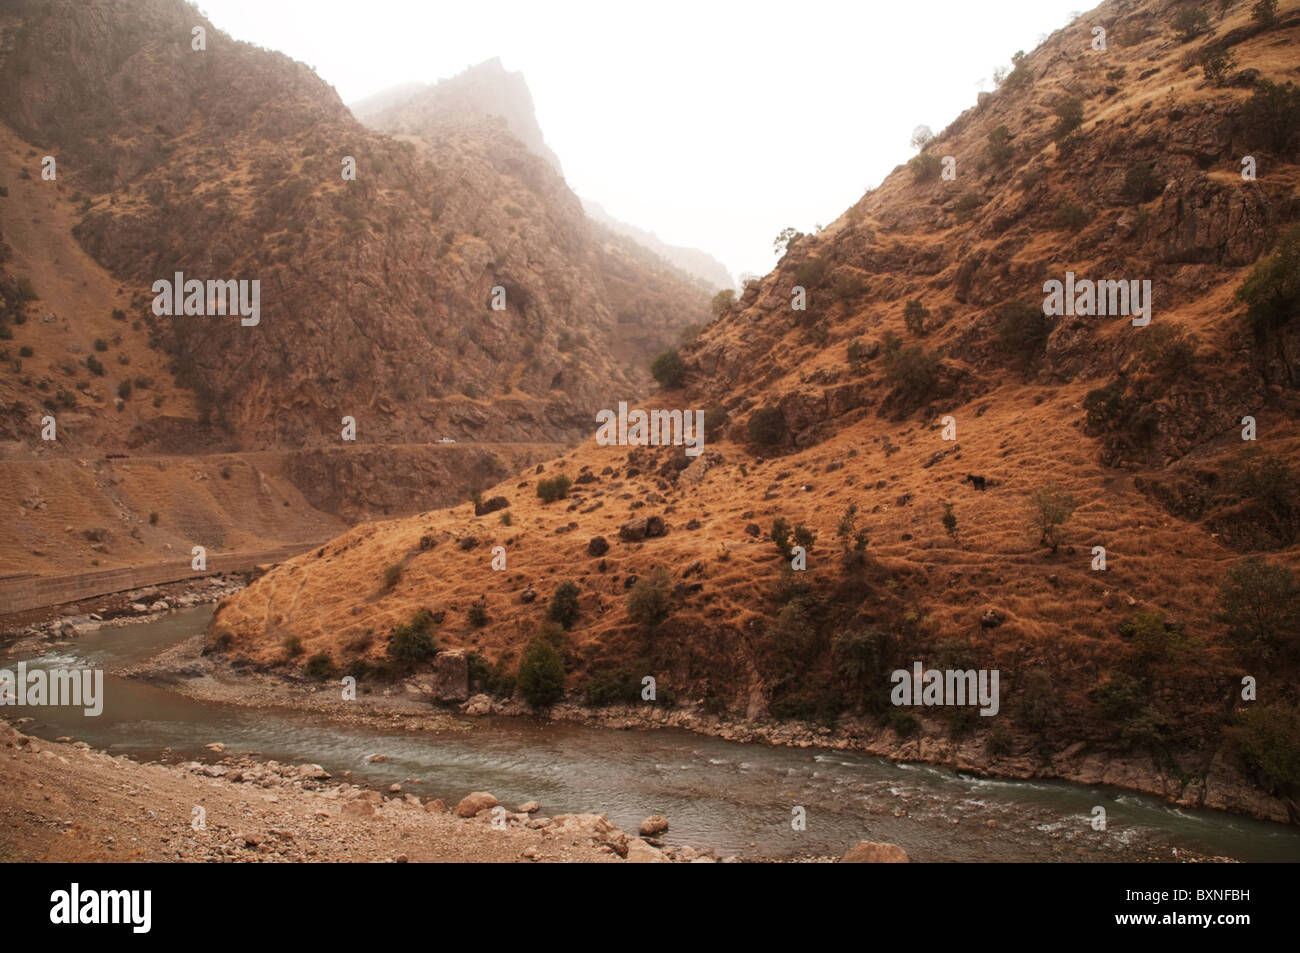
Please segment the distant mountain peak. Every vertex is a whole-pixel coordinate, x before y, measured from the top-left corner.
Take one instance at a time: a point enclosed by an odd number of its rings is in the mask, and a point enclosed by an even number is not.
[[[431,120],[471,120],[489,116],[502,117],[510,133],[531,152],[544,160],[562,177],[563,171],[558,157],[547,145],[537,120],[531,93],[521,72],[506,70],[498,56],[469,67],[450,78],[434,83],[409,83],[388,89],[350,105],[354,116],[366,125],[389,132],[412,133]]]

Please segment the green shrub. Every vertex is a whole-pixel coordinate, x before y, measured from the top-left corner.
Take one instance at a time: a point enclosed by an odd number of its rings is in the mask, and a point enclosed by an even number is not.
[[[966,193],[957,200],[954,206],[954,211],[956,218],[959,222],[969,221],[982,204],[978,195],[974,193]]]
[[[943,503],[944,510],[942,517],[942,522],[945,530],[951,538],[956,539],[957,535],[957,520],[953,511],[953,505],[950,503]]]
[[[750,441],[765,446],[773,446],[779,444],[785,436],[785,423],[784,418],[779,409],[770,407],[756,409],[748,419],[747,430]]]
[[[288,635],[282,642],[282,646],[287,656],[292,657],[298,656],[304,651],[301,639],[298,635]]]
[[[1077,232],[1089,223],[1091,216],[1086,208],[1072,203],[1065,203],[1057,208],[1053,214],[1052,220],[1055,228]]]
[[[392,564],[385,568],[382,576],[384,589],[389,590],[393,589],[400,581],[403,575],[403,567],[399,564]]]
[[[704,421],[704,428],[705,436],[708,441],[716,441],[722,438],[730,417],[727,411],[721,404],[715,404],[706,409]]]
[[[579,597],[579,587],[575,584],[566,580],[557,588],[548,607],[548,618],[559,624],[565,629],[570,629],[580,616]]]
[[[855,339],[848,344],[846,351],[846,356],[849,363],[855,370],[861,372],[869,360],[869,348],[859,339]]]
[[[1201,59],[1202,70],[1206,79],[1218,85],[1224,85],[1228,75],[1237,66],[1234,54],[1229,50],[1222,47],[1212,47],[1204,53]]]
[[[832,642],[832,659],[836,675],[853,691],[864,694],[864,703],[872,710],[882,710],[888,702],[887,680],[889,643],[888,635],[877,629],[868,629],[837,633]]]
[[[1297,482],[1284,458],[1275,453],[1261,451],[1256,447],[1247,448],[1231,468],[1229,474],[1230,489],[1241,497],[1255,502],[1267,512],[1284,531],[1281,535],[1289,541],[1294,534],[1294,524],[1300,505],[1297,500]]]
[[[1132,204],[1142,204],[1159,195],[1163,190],[1163,186],[1153,166],[1143,161],[1130,166],[1126,173],[1122,193],[1123,198]]]
[[[481,628],[488,624],[489,620],[486,609],[486,601],[485,596],[481,595],[478,599],[473,601],[467,611],[467,620],[472,627]]]
[[[1122,672],[1113,675],[1089,693],[1102,718],[1110,722],[1123,722],[1133,717],[1148,705],[1149,694],[1148,687],[1143,680]]]
[[[1283,85],[1260,79],[1255,85],[1252,95],[1242,106],[1239,118],[1243,131],[1250,141],[1261,143],[1278,155],[1293,155],[1300,146],[1300,99],[1300,89],[1290,82]]]
[[[802,721],[833,729],[840,714],[846,706],[844,698],[834,690],[824,689],[817,691],[806,692],[774,700],[769,707],[771,714],[777,719]]]
[[[1276,22],[1278,10],[1278,0],[1258,0],[1252,8],[1252,18],[1257,21],[1270,26]]]
[[[1015,91],[1029,84],[1033,80],[1028,66],[1026,54],[1022,51],[1018,51],[1012,57],[1013,68],[1008,75],[1004,67],[994,71],[994,81],[998,88],[1010,91]]]
[[[665,620],[671,612],[670,592],[671,588],[671,580],[666,570],[659,566],[647,577],[642,577],[633,585],[626,599],[629,618],[634,622],[648,626],[657,625]]]
[[[908,401],[915,402],[925,398],[938,381],[941,362],[937,354],[929,353],[919,344],[886,348],[884,360],[885,379],[899,389]]]
[[[303,671],[305,677],[318,681],[322,681],[333,678],[336,673],[336,668],[330,656],[324,653],[318,653],[310,658],[304,666]]]
[[[1182,42],[1189,42],[1208,30],[1210,23],[1208,13],[1202,8],[1195,6],[1187,6],[1180,9],[1173,17],[1172,24]]]
[[[1059,142],[1064,139],[1081,126],[1083,122],[1083,101],[1076,97],[1070,97],[1058,103],[1053,110],[1058,119],[1052,130],[1053,138]]]
[[[650,370],[653,377],[664,389],[676,389],[684,383],[686,374],[686,367],[677,349],[669,349],[658,354],[652,362]]]
[[[717,292],[712,299],[711,304],[711,309],[714,316],[719,317],[729,312],[735,307],[737,299],[734,289],[724,289]]]
[[[1013,160],[1015,153],[1014,147],[1010,143],[1011,135],[1007,125],[1000,125],[990,132],[987,137],[987,152],[989,163],[995,168],[1003,168]]]
[[[789,556],[791,533],[791,526],[784,517],[777,517],[774,521],[769,537],[775,544],[780,557],[785,558]]]
[[[852,551],[860,552],[865,551],[868,540],[866,531],[857,529],[856,520],[858,513],[857,503],[849,503],[842,515],[836,530],[836,536],[844,553]]]
[[[641,700],[642,683],[640,679],[628,668],[605,668],[592,672],[583,687],[584,704],[590,707],[601,707],[613,704],[635,704]]]
[[[814,287],[820,283],[826,272],[828,264],[825,260],[817,257],[812,257],[799,264],[796,270],[796,284],[806,289]]]
[[[86,359],[86,366],[89,371],[96,376],[103,376],[105,372],[103,364],[93,355],[88,355]]]
[[[21,346],[19,352],[20,357],[25,358],[29,358],[34,355],[34,351],[32,347],[28,346]]]
[[[908,300],[903,313],[905,326],[909,332],[922,337],[926,332],[926,322],[931,313],[923,304],[920,298]]]
[[[386,652],[389,659],[403,665],[412,665],[432,659],[437,652],[432,632],[433,620],[432,614],[425,608],[417,611],[407,623],[400,623],[394,627],[389,636]]]
[[[108,343],[100,338],[96,338],[93,343],[94,350],[98,352],[106,352],[108,349]]]
[[[1300,314],[1300,224],[1287,230],[1281,237],[1273,254],[1256,262],[1250,274],[1235,293],[1236,299],[1247,305],[1247,316],[1258,343],[1267,343],[1277,332],[1293,323]]]
[[[1018,301],[1002,304],[995,313],[994,331],[997,348],[1005,355],[1023,365],[1032,365],[1043,357],[1050,331],[1049,322],[1041,307]]]
[[[1195,364],[1197,341],[1196,336],[1186,334],[1168,324],[1156,324],[1145,329],[1135,356],[1136,366],[1146,373],[1159,378],[1173,377],[1187,373]]]
[[[1045,486],[1032,492],[1029,497],[1032,528],[1039,534],[1039,545],[1048,545],[1055,554],[1065,539],[1064,525],[1078,506],[1077,498],[1055,486]]]
[[[1014,749],[1012,737],[1008,730],[1003,725],[993,725],[986,735],[986,748],[989,754],[995,757],[1002,757],[1011,753]]]
[[[118,397],[125,400],[130,398],[132,391],[132,384],[129,379],[120,381],[117,388]]]
[[[507,697],[513,694],[516,680],[515,674],[507,669],[504,659],[498,659],[495,665],[489,666],[485,659],[475,651],[467,654],[467,669],[468,679],[471,687],[489,694]]]
[[[908,162],[908,166],[912,173],[914,181],[920,183],[933,181],[939,178],[942,163],[940,157],[927,152],[922,152]]]
[[[1239,715],[1236,724],[1228,730],[1228,735],[1249,765],[1272,784],[1282,789],[1294,791],[1300,784],[1300,718],[1294,708],[1281,705],[1262,707],[1251,707]]]
[[[1059,695],[1053,684],[1050,672],[1043,668],[1030,668],[1025,674],[1022,685],[1017,692],[1019,699],[1017,720],[1024,726],[1036,731],[1043,731],[1054,724],[1058,716],[1059,708]]]
[[[152,511],[149,516],[149,521],[150,525],[157,525],[160,518],[158,512]]]
[[[1252,656],[1263,659],[1296,654],[1300,647],[1300,585],[1295,573],[1287,567],[1253,556],[1238,562],[1231,569],[1219,592],[1216,621],[1227,626],[1228,638]]]
[[[1177,660],[1191,647],[1181,625],[1166,622],[1165,613],[1158,611],[1140,612],[1133,622],[1127,623],[1121,631],[1124,636],[1133,640],[1136,660],[1141,670],[1151,663]]]
[[[547,638],[537,635],[529,642],[520,661],[516,681],[517,686],[524,699],[535,708],[549,706],[559,699],[563,692],[565,670],[561,654]]]
[[[888,727],[895,731],[902,738],[907,738],[916,734],[921,726],[918,718],[896,707],[890,710],[886,720]]]
[[[111,313],[112,320],[122,321],[126,321],[126,312],[122,309],[113,309]]]
[[[567,497],[567,492],[573,483],[567,475],[560,474],[552,478],[540,480],[537,485],[537,495],[545,504]]]
[[[833,285],[833,289],[837,299],[846,301],[858,298],[868,293],[869,287],[867,281],[855,273],[847,272],[837,275]]]

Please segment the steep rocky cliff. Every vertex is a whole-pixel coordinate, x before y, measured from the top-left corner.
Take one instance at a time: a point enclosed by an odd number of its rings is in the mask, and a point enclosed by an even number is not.
[[[129,291],[127,330],[168,356],[177,384],[191,391],[211,439],[253,448],[337,443],[344,415],[356,418],[358,442],[420,441],[449,434],[484,441],[574,439],[611,392],[632,393],[646,386],[648,358],[707,317],[707,293],[627,255],[607,235],[595,233],[559,175],[504,128],[487,122],[449,123],[436,143],[417,144],[366,130],[309,67],[221,34],[181,0],[114,0],[93,4],[62,0],[12,5],[0,14],[0,118],[32,147],[32,171],[48,152],[79,202],[76,234],[83,247]],[[234,317],[157,317],[152,283],[178,272],[191,279],[260,281],[260,323],[247,327]],[[504,289],[504,311],[492,308],[495,288]],[[205,28],[205,49],[195,49],[197,27]],[[355,160],[355,181],[344,177],[349,160]]]

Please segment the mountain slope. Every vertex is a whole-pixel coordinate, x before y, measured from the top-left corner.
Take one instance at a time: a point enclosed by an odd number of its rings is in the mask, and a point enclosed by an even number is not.
[[[768,737],[821,741],[1019,776],[1060,776],[1154,790],[1172,799],[1294,821],[1300,816],[1300,781],[1287,766],[1298,733],[1295,628],[1275,610],[1298,595],[1279,580],[1300,565],[1300,506],[1293,477],[1300,462],[1293,295],[1273,326],[1251,322],[1234,294],[1265,261],[1284,271],[1299,214],[1295,95],[1269,85],[1294,79],[1300,12],[1289,2],[1274,25],[1257,24],[1242,4],[1190,39],[1172,27],[1178,3],[1111,0],[1048,38],[1001,86],[947,128],[912,167],[901,167],[821,234],[797,238],[776,271],[747,288],[735,310],[709,325],[686,354],[686,389],[657,396],[661,406],[710,408],[710,445],[694,462],[678,449],[603,447],[593,441],[494,491],[510,499],[510,523],[463,508],[355,529],[318,552],[281,567],[218,609],[209,643],[231,657],[296,672],[285,638],[376,683],[406,674],[389,653],[394,637],[429,608],[436,645],[481,653],[478,685],[501,694],[565,581],[577,585],[579,616],[558,642],[575,696],[633,701],[645,673],[680,702],[684,724],[743,735],[767,719],[797,719],[820,729],[768,728]],[[903,709],[890,704],[891,672],[919,661],[934,669],[998,669],[1002,694],[999,715],[982,719],[971,707]],[[1044,283],[1070,273],[1091,279],[1152,281],[1152,324],[1135,328],[1127,316],[1045,316]],[[789,550],[766,537],[781,521],[806,526],[807,570],[791,571]],[[533,484],[563,472],[574,481],[565,500],[542,503]],[[657,569],[667,618],[635,614]],[[1198,63],[1221,47],[1239,64],[1216,83]],[[1092,24],[1108,24],[1109,52],[1090,50]],[[1275,624],[1252,642],[1242,612]],[[1259,179],[1241,179],[1242,156],[1258,159]],[[490,548],[504,546],[509,568],[492,570]],[[1258,702],[1242,700],[1244,676],[1258,680]],[[644,516],[662,517],[666,533],[646,536]],[[957,179],[940,177],[943,156],[956,158]],[[1242,441],[1243,417],[1255,418],[1256,441]],[[1063,524],[1037,520],[1061,503]],[[809,307],[792,309],[802,287]]]
[[[338,440],[343,416],[353,416],[359,442],[413,442],[450,434],[486,440],[572,440],[611,386],[634,392],[648,380],[644,367],[655,350],[707,316],[707,295],[613,252],[603,236],[592,234],[577,200],[554,172],[503,129],[462,123],[430,149],[367,131],[308,67],[221,34],[179,0],[100,3],[20,4],[1,15],[0,118],[39,152],[50,152],[81,201],[76,235],[85,249],[129,290],[128,323],[140,339],[168,355],[177,383],[192,390],[211,445],[232,439],[243,448],[326,444]],[[179,273],[202,280],[259,280],[261,323],[251,328],[232,318],[156,317],[152,282]],[[193,26],[207,26],[205,51],[190,46]],[[506,310],[490,307],[495,287],[505,288]],[[343,177],[345,156],[356,159],[356,181]]]

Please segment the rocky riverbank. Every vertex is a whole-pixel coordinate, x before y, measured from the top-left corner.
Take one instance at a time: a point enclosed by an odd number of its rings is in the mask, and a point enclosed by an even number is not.
[[[519,699],[503,701],[479,693],[455,704],[431,695],[429,679],[379,686],[358,685],[357,701],[344,701],[338,685],[270,672],[234,668],[218,655],[201,655],[203,639],[196,636],[121,674],[168,683],[194,698],[253,707],[272,706],[314,711],[345,722],[391,727],[399,723],[410,730],[470,730],[466,719],[494,715],[551,719],[559,722],[614,729],[673,727],[739,742],[860,751],[898,761],[930,763],[988,777],[1022,780],[1038,778],[1107,785],[1154,795],[1184,807],[1218,809],[1284,824],[1295,820],[1293,806],[1260,790],[1238,771],[1224,751],[1213,754],[1204,773],[1187,777],[1171,774],[1145,755],[1122,755],[1077,743],[1045,760],[1037,755],[1030,737],[1013,742],[1009,753],[994,755],[979,738],[953,740],[942,724],[925,724],[914,737],[905,738],[865,720],[842,717],[834,729],[793,722],[772,722],[711,715],[690,704],[669,708],[651,705],[618,705],[595,709],[564,701],[540,715]]]
[[[174,610],[216,603],[246,587],[249,579],[242,573],[227,573],[114,593],[83,600],[78,603],[34,609],[0,616],[0,645],[6,654],[19,654],[80,637],[103,628],[153,621],[163,614]]]
[[[35,739],[0,721],[0,757],[7,783],[0,787],[0,861],[287,862],[735,862],[703,848],[665,847],[654,837],[629,834],[612,825],[603,814],[538,815],[535,801],[507,810],[488,792],[471,792],[451,810],[440,800],[425,802],[393,785],[387,795],[335,778],[316,765],[234,758],[215,763],[144,764],[92,750],[86,744]],[[220,755],[220,742],[208,746]]]

